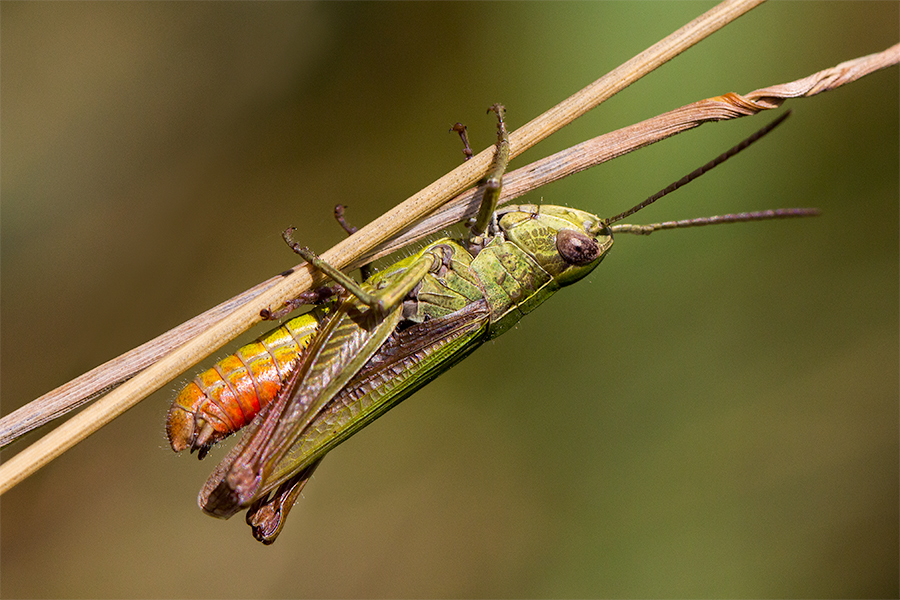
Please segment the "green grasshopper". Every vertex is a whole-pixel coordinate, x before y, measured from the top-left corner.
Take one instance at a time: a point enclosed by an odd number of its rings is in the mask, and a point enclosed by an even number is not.
[[[787,114],[726,153],[628,211],[607,220],[577,209],[554,206],[519,205],[496,209],[509,154],[508,136],[503,119],[503,106],[494,105],[499,123],[495,157],[485,181],[481,207],[466,240],[440,239],[358,283],[291,240],[292,228],[283,234],[292,249],[338,284],[331,291],[338,297],[274,400],[260,411],[243,436],[210,477],[199,496],[200,507],[210,515],[227,518],[246,508],[254,536],[265,544],[272,543],[282,529],[288,512],[326,453],[488,341],[506,331],[560,288],[584,278],[605,258],[613,244],[614,232],[649,234],[656,230],[743,221],[816,215],[814,209],[782,209],[645,225],[614,224],[729,158],[779,124]]]

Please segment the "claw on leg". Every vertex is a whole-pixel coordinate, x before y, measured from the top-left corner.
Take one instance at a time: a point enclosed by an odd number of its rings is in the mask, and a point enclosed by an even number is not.
[[[344,217],[346,206],[339,204],[334,207],[334,216],[340,226],[346,231],[348,235],[352,235],[358,231],[358,228],[348,223]],[[360,273],[363,281],[367,280],[372,275],[370,264],[365,264],[360,267]]]
[[[450,133],[457,132],[460,137],[464,146],[463,152],[465,156],[465,160],[469,160],[473,155],[469,142],[467,132],[467,127],[463,124],[458,122],[450,128]]]
[[[340,204],[337,204],[334,209],[334,216],[339,225],[343,228],[348,235],[352,235],[358,231],[358,228],[346,222],[344,215],[346,207]]]

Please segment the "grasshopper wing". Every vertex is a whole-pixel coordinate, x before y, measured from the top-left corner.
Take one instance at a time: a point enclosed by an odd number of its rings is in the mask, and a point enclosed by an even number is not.
[[[402,310],[399,306],[383,317],[352,297],[345,300],[325,327],[309,346],[300,366],[285,384],[278,396],[254,421],[242,439],[217,468],[201,491],[199,499],[200,506],[211,515],[226,518],[245,508],[277,486],[269,477],[275,465],[280,462],[295,440],[324,407],[366,363],[391,335],[402,317]]]
[[[479,300],[454,313],[396,330],[368,362],[328,404],[296,439],[283,460],[276,465],[269,478],[274,482],[284,481],[315,461],[445,371],[449,369],[483,343],[487,336],[490,311],[484,300]]]
[[[454,313],[396,330],[364,366],[324,407],[306,429],[299,434],[285,457],[276,464],[269,477],[271,485],[280,484],[276,491],[255,501],[248,511],[247,522],[252,527],[254,537],[265,544],[273,544],[299,494],[326,453],[459,361],[484,342],[487,336],[490,312],[484,300],[479,300]]]

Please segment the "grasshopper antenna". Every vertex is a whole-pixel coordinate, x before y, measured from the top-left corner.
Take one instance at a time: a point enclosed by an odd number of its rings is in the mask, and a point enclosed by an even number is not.
[[[819,208],[785,208],[769,210],[737,213],[683,220],[648,224],[644,225],[623,224],[607,227],[611,233],[626,233],[648,235],[658,230],[682,228],[718,224],[803,217],[816,216],[820,214]]]
[[[643,225],[622,224],[609,227],[614,223],[634,214],[668,194],[689,183],[737,154],[766,135],[787,119],[792,114],[789,110],[770,123],[719,156],[631,208],[613,217],[602,220],[593,228],[599,231],[607,229],[615,233],[630,233],[647,235],[658,230],[736,222],[812,216],[820,214],[818,209],[802,208],[792,208],[739,213]]]

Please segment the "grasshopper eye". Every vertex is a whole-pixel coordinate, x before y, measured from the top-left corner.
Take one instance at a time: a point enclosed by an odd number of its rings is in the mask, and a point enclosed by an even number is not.
[[[600,246],[594,238],[588,235],[578,231],[570,229],[562,229],[557,233],[556,242],[556,248],[560,255],[566,263],[574,265],[581,266],[591,263],[599,257],[601,252]]]

